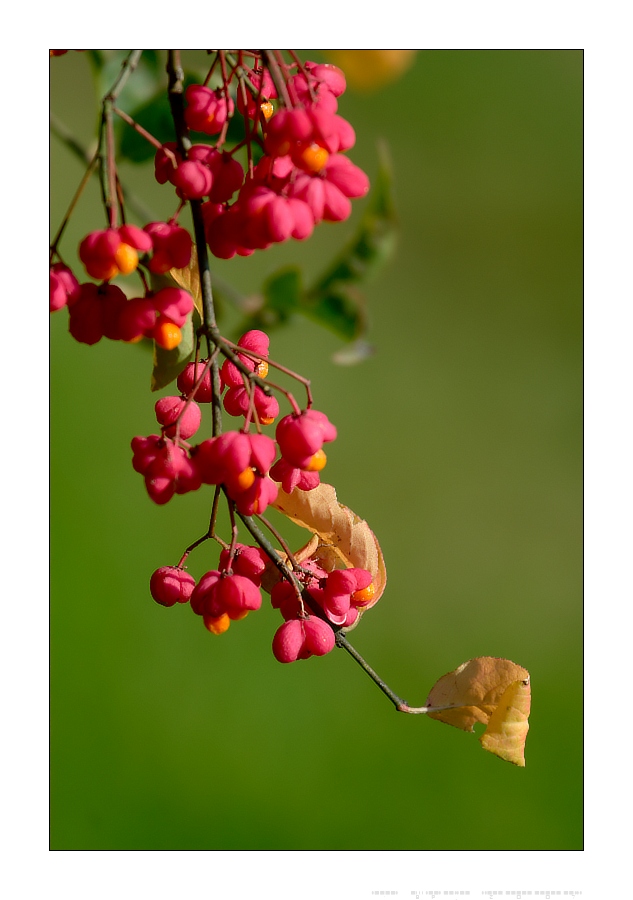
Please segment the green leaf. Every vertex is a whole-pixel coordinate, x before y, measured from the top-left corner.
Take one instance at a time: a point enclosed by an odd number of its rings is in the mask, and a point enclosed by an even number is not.
[[[153,369],[151,379],[151,391],[158,391],[176,379],[192,355],[195,344],[195,330],[193,317],[190,313],[182,329],[182,339],[180,344],[172,350],[165,350],[154,343],[154,350]]]
[[[166,86],[155,92],[155,79],[153,85],[153,93],[148,97],[146,93],[142,97],[142,102],[124,107],[134,121],[148,132],[162,144],[175,140],[175,133]],[[153,158],[157,149],[144,137],[128,124],[119,120],[117,126],[120,137],[119,154],[134,163],[141,164]],[[184,88],[193,83],[198,83],[198,77],[188,72],[184,79]],[[194,142],[198,141],[196,133],[192,132]],[[209,136],[201,136],[204,140]]]
[[[216,299],[222,297],[247,314],[238,330],[240,334],[254,328],[269,330],[287,323],[297,314],[302,314],[331,330],[346,342],[347,346],[334,355],[333,360],[340,365],[351,365],[366,359],[374,352],[366,337],[368,327],[365,299],[360,287],[391,257],[395,243],[396,219],[392,195],[392,177],[385,149],[380,152],[380,164],[369,201],[355,235],[311,289],[305,290],[299,268],[295,266],[284,267],[269,277],[264,283],[260,297],[243,298],[234,296],[235,292],[217,284]],[[172,270],[172,274],[180,285],[196,294],[188,280],[184,282]],[[193,274],[197,276],[197,269],[192,261]]]
[[[220,295],[246,314],[240,325],[235,329],[236,334],[240,335],[249,330],[254,329],[270,330],[288,322],[296,312],[301,312],[303,293],[300,270],[296,267],[290,266],[282,269],[272,275],[263,283],[261,294],[246,298],[234,296],[232,292],[226,290],[226,286],[221,286]]]
[[[300,269],[293,266],[282,269],[267,279],[263,286],[264,307],[269,326],[285,322],[289,320],[293,313],[301,309],[303,303],[304,293],[302,286]]]
[[[136,108],[155,93],[157,81],[162,77],[166,86],[164,64],[159,52],[155,50],[144,50],[136,68],[126,82],[117,100],[117,105],[127,111]],[[97,95],[100,99],[109,92],[120,74],[122,65],[129,55],[129,50],[93,50],[86,52],[92,68]]]
[[[393,198],[391,165],[385,145],[379,145],[379,165],[366,208],[356,233],[326,271],[307,292],[303,300],[304,312],[355,345],[346,353],[340,352],[334,355],[334,362],[349,365],[367,358],[373,351],[364,339],[368,326],[364,296],[359,287],[371,279],[392,257],[396,242],[396,216]]]
[[[379,168],[369,197],[369,201],[355,235],[308,293],[308,299],[313,299],[317,302],[331,295],[336,298],[342,293],[347,293],[350,285],[368,281],[381,268],[389,261],[393,254],[396,242],[396,217],[392,184],[393,180],[391,166],[386,145],[379,145]]]
[[[368,327],[365,301],[361,288],[392,257],[396,240],[396,219],[392,188],[392,175],[386,148],[379,146],[379,166],[367,206],[354,236],[311,288],[307,290],[303,288],[299,270],[295,267],[282,269],[267,280],[263,287],[261,305],[244,324],[243,330],[257,327],[267,329],[284,324],[297,312],[305,315],[331,330],[351,346],[333,356],[336,363],[347,365],[357,363],[371,355],[374,349],[364,340]]]
[[[131,113],[131,117],[162,144],[175,140],[174,126],[168,99],[165,91],[161,91]],[[134,163],[140,164],[152,159],[156,152],[156,148],[145,138],[125,122],[121,122],[119,129],[120,136],[119,155]]]
[[[346,341],[351,341],[366,331],[367,323],[364,298],[361,293],[352,287],[341,282],[332,284],[329,289],[322,291],[310,291],[302,297],[301,311],[319,323],[333,331]]]

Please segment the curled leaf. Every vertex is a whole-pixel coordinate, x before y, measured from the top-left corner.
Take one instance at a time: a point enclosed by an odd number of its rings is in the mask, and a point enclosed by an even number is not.
[[[298,562],[308,558],[314,559],[328,571],[338,568],[356,567],[365,569],[371,573],[375,591],[374,596],[363,611],[376,604],[384,592],[387,578],[384,558],[378,541],[366,522],[338,501],[335,488],[324,482],[311,491],[303,491],[296,489],[289,495],[280,488],[276,500],[272,505],[296,524],[312,532],[313,537],[296,555]]]
[[[525,766],[524,749],[529,725],[528,721],[531,699],[529,676],[526,680],[514,682],[508,687],[502,696],[495,710],[490,717],[487,729],[480,739],[482,747],[503,759],[520,766]]]
[[[486,724],[486,729],[480,740],[482,747],[492,753],[518,766],[525,766],[524,749],[529,726],[528,721],[531,700],[530,685],[530,675],[526,669],[506,659],[490,657],[480,657],[468,661],[438,680],[429,694],[425,710],[430,717],[472,733],[475,722]]]

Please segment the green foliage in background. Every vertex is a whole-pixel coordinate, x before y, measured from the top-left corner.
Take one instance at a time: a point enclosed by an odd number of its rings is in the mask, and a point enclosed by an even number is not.
[[[202,490],[155,507],[131,465],[130,439],[153,430],[152,356],[142,348],[106,341],[89,348],[69,338],[65,311],[51,316],[51,781],[51,849],[414,850],[577,850],[582,848],[582,57],[581,51],[422,51],[402,78],[370,94],[347,90],[339,106],[358,134],[350,158],[369,173],[373,190],[347,223],[320,226],[308,242],[275,247],[249,258],[213,262],[223,328],[232,336],[247,322],[271,324],[271,357],[311,378],[315,402],[340,429],[328,458],[328,480],[336,485],[340,501],[368,520],[384,551],[390,581],[384,596],[354,632],[354,644],[385,680],[411,704],[422,704],[438,675],[477,655],[505,656],[530,669],[533,699],[524,771],[481,752],[474,737],[415,716],[400,716],[344,652],[283,667],[269,651],[279,616],[270,606],[218,639],[206,632],[187,608],[160,609],[149,596],[149,575],[159,565],[172,564],[208,524],[209,498]],[[95,125],[84,113],[95,103],[87,56],[72,53],[51,61],[52,110],[86,147]],[[82,174],[82,163],[52,138],[51,232],[55,231]],[[173,195],[154,183],[151,163],[129,161],[120,175],[159,217],[170,214]],[[64,250],[104,223],[95,179],[65,235]],[[378,230],[398,222],[396,257],[372,274],[367,264],[389,249],[392,238],[376,244]],[[190,559],[196,578],[217,561],[211,547]],[[145,94],[137,98],[152,114],[150,64]],[[274,520],[299,547],[305,536]],[[395,210],[382,186],[392,177]],[[389,146],[389,168],[381,168],[383,145]],[[357,365],[340,367],[349,350]]]

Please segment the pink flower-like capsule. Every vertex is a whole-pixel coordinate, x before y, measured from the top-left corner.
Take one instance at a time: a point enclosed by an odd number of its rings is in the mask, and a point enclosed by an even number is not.
[[[270,591],[271,604],[274,609],[278,609],[285,620],[301,618],[305,613],[304,602],[300,600],[293,584],[285,578],[280,578],[272,587]],[[313,594],[319,595],[320,585],[325,583],[328,573],[312,559],[307,559],[302,564],[302,570],[296,574],[299,579],[303,589],[307,589],[312,598]]]
[[[146,472],[165,446],[166,442],[162,436],[153,434],[148,436],[135,436],[131,442],[131,446],[133,453],[132,463],[134,470],[140,474],[145,475]]]
[[[218,602],[230,618],[237,618],[248,612],[257,610],[261,607],[262,599],[260,588],[249,578],[238,574],[229,575],[224,573],[217,585],[216,592]]]
[[[154,600],[163,606],[170,607],[178,603],[185,603],[189,601],[195,586],[195,580],[189,573],[182,569],[174,566],[163,566],[156,570],[150,578],[150,592]]]
[[[289,196],[302,200],[308,204],[316,222],[325,221],[342,221],[351,214],[351,199],[365,196],[369,189],[369,180],[366,174],[342,153],[331,153],[323,169],[316,174],[300,173],[288,189]]]
[[[265,332],[254,329],[243,334],[238,341],[238,347],[251,351],[265,358],[260,361],[244,354],[237,353],[240,362],[251,372],[256,371],[261,378],[266,377],[268,370],[268,364],[265,360],[269,352],[269,337]],[[226,359],[221,368],[222,383],[231,387],[243,387],[244,383],[243,376],[237,366],[231,360]]]
[[[338,98],[325,79],[316,79],[299,72],[290,79],[288,84],[290,92],[296,96],[299,103],[303,104],[306,109],[311,112],[317,110],[331,114],[336,114],[338,107]]]
[[[150,298],[140,297],[130,299],[122,308],[119,316],[118,325],[121,339],[125,341],[136,341],[144,336],[151,337],[156,323],[156,312],[154,304]]]
[[[360,608],[370,601],[373,596],[373,587],[371,573],[365,569],[354,567],[344,569],[335,569],[328,574],[324,587],[309,586],[310,595],[323,609],[329,621],[336,625],[349,625],[357,618],[357,614],[351,614],[350,610]]]
[[[256,413],[261,424],[268,425],[272,423],[279,414],[279,404],[275,397],[267,395],[259,386],[255,386],[253,400]],[[246,415],[250,406],[250,396],[244,385],[237,387],[230,387],[224,396],[223,401],[224,408],[229,415],[235,416]]]
[[[325,177],[328,183],[338,188],[346,198],[359,198],[365,196],[369,190],[370,185],[368,176],[346,156],[340,153],[330,155],[326,166]]]
[[[144,475],[146,488],[151,499],[160,506],[166,503],[176,494],[182,494],[196,490],[201,486],[201,480],[198,472],[184,449],[167,440],[146,469]]]
[[[233,101],[229,98],[228,103],[224,92],[219,89],[214,91],[202,85],[188,85],[185,94],[187,105],[184,113],[185,121],[190,129],[209,135],[217,134],[221,131],[229,115],[232,115],[234,107]]]
[[[310,237],[314,230],[315,224],[315,220],[312,211],[307,203],[295,197],[290,197],[286,199],[287,206],[293,218],[293,227],[291,233],[291,237],[297,240],[304,240]]]
[[[281,193],[289,184],[295,170],[290,154],[286,154],[282,156],[274,156],[264,155],[255,166],[252,177],[245,184],[241,194],[261,184],[268,185],[277,193]]]
[[[303,66],[308,72],[321,82],[325,83],[328,89],[337,97],[343,94],[346,89],[346,80],[343,71],[335,65],[331,64],[315,63],[316,62],[306,61]]]
[[[261,102],[278,97],[277,92],[268,70],[264,70],[264,72],[260,74],[253,72],[249,72],[249,80],[253,86],[258,92],[260,100],[248,90],[246,92],[246,104],[240,90],[237,91],[237,96],[236,100],[238,109],[241,114],[253,118],[258,117],[261,111]]]
[[[266,153],[273,157],[280,157],[288,155],[296,142],[309,141],[313,134],[313,125],[307,112],[304,108],[282,108],[277,111],[268,122],[266,126],[266,133],[264,145]]]
[[[243,515],[250,516],[262,514],[268,506],[276,500],[278,493],[278,487],[268,476],[255,473],[255,477],[251,486],[233,494],[227,484],[227,491],[235,502],[238,512]]]
[[[200,199],[210,194],[213,181],[211,170],[203,163],[194,159],[187,159],[178,165],[170,180],[176,188],[178,195],[185,200]]]
[[[250,187],[248,191],[242,192],[234,205],[233,209],[238,208],[240,213],[240,222],[239,239],[244,246],[255,249],[265,249],[273,243],[283,242],[290,237],[294,226],[294,222],[291,210],[288,206],[286,198],[281,196],[269,187],[263,184]]]
[[[67,305],[71,305],[80,297],[80,286],[71,269],[62,263],[57,263],[50,267],[50,312],[56,311]]]
[[[184,161],[180,155],[174,142],[167,142],[155,154],[155,178],[161,185],[170,182],[175,186],[181,199],[200,199],[207,196],[213,196],[213,202],[219,204],[226,202],[238,188],[243,180],[243,170],[240,164],[231,158],[225,159],[225,154],[205,144],[196,144],[191,147]],[[220,178],[215,192],[214,185],[216,175]]]
[[[211,368],[206,366],[206,360],[202,360],[197,363],[197,366],[195,362],[188,363],[179,375],[177,379],[177,386],[182,395],[188,397],[192,392],[196,384],[200,381],[195,393],[195,398],[198,403],[208,403],[212,401],[213,397],[213,388],[211,378]]]
[[[370,571],[358,567],[354,567],[346,570],[353,574],[356,580],[356,586],[351,596],[351,604],[357,608],[362,608],[372,600],[375,594],[375,587],[373,583],[373,577]]]
[[[350,606],[351,595],[357,588],[357,580],[352,570],[344,569],[334,569],[328,576],[323,594],[324,607],[329,619],[337,624],[343,621]]]
[[[322,656],[331,651],[335,645],[335,637],[332,628],[324,621],[314,616],[301,619],[291,619],[283,623],[275,633],[272,644],[273,653],[278,662],[287,663],[308,658],[313,655]]]
[[[281,483],[282,488],[285,493],[290,494],[296,487],[300,490],[307,491],[315,489],[320,483],[320,476],[318,471],[309,471],[293,466],[281,457],[273,466],[270,471],[270,477],[275,481]]]
[[[202,442],[193,450],[193,458],[203,483],[212,484],[224,483],[231,499],[235,501],[238,511],[245,516],[263,512],[267,506],[275,500],[278,492],[277,485],[267,476],[276,454],[275,442],[267,435],[259,434],[246,434],[242,432],[227,432]]]
[[[274,609],[278,609],[285,620],[296,619],[300,617],[304,611],[294,588],[286,579],[283,578],[274,585],[270,593],[271,604]]]
[[[221,572],[217,570],[213,570],[204,574],[198,582],[195,587],[190,598],[190,604],[194,613],[201,616],[209,614],[206,611],[211,602],[215,586],[221,578]],[[220,611],[217,616],[221,615]]]
[[[212,208],[207,212],[205,220],[205,236],[210,250],[216,257],[226,259],[231,258],[236,255],[247,256],[253,254],[256,248],[247,242],[248,220],[241,196],[229,207],[219,214],[214,214]]]
[[[157,321],[174,323],[179,329],[183,327],[189,314],[193,309],[193,297],[186,291],[179,288],[167,287],[142,298],[132,298],[121,308],[118,320],[119,338],[125,341],[135,341],[144,336],[150,338],[154,338]]]
[[[207,158],[206,163],[213,174],[213,183],[209,196],[210,202],[222,204],[228,202],[244,183],[244,170],[241,164],[227,152],[214,150]]]
[[[251,447],[247,436],[241,432],[230,431],[215,437],[204,440],[194,448],[193,457],[203,483],[216,485],[224,482],[231,477],[236,477],[250,468]]]
[[[204,202],[200,206],[206,237],[206,230],[216,218],[221,217],[226,211],[223,203],[219,203],[208,200]]]
[[[294,164],[299,168],[312,173],[321,172],[325,167],[331,155],[343,152],[353,147],[356,141],[356,135],[353,127],[349,122],[339,115],[326,113],[321,110],[310,110],[309,116],[313,124],[313,135],[311,140],[306,142],[299,142],[290,152]]]
[[[79,296],[69,307],[69,330],[71,334],[77,341],[91,345],[97,343],[103,336],[113,340],[122,339],[118,323],[121,312],[127,303],[127,298],[121,289],[114,285],[106,284],[98,285],[88,282],[81,285]]]
[[[264,551],[259,547],[237,544],[231,567],[233,573],[239,575],[249,578],[258,587],[260,587],[263,574],[266,568],[268,558]],[[222,570],[227,570],[229,563],[230,553],[228,549],[223,549],[220,554],[219,565]]]
[[[191,258],[192,240],[188,231],[172,223],[162,222],[153,222],[146,225],[143,230],[150,235],[153,245],[153,254],[148,263],[149,270],[155,274],[164,274],[172,268],[185,268],[189,263]]]
[[[173,287],[166,287],[155,292],[152,296],[152,301],[157,312],[181,328],[184,325],[188,315],[193,311],[194,305],[194,301],[192,295],[187,291],[181,288]]]
[[[262,600],[259,588],[252,580],[247,577],[213,570],[203,575],[193,591],[190,602],[193,610],[196,614],[212,618],[218,618],[226,613],[232,619],[242,618],[247,613],[260,608]]]
[[[267,358],[269,351],[269,336],[263,331],[256,329],[251,329],[243,334],[238,341],[238,346],[242,348],[253,352]]]
[[[155,174],[156,181],[160,184],[164,184],[171,181],[177,165],[182,162],[182,158],[178,150],[175,142],[166,142],[162,147],[157,150],[154,160]]]
[[[184,449],[158,435],[151,435],[146,437],[140,436],[133,438],[131,445],[133,452],[132,466],[135,470],[144,476],[147,490],[151,499],[160,505],[168,502],[175,493],[181,494],[198,489],[201,485],[201,479],[191,460]]]
[[[330,442],[336,439],[337,431],[324,413],[311,409],[305,411],[299,415],[291,414],[284,417],[279,421],[276,430],[276,437],[282,456],[291,466],[303,469],[309,469],[317,453],[321,450],[323,443]]]
[[[137,268],[139,253],[148,253],[152,248],[152,238],[141,229],[132,225],[124,225],[117,229],[111,228],[90,233],[82,241],[79,248],[79,256],[89,275],[99,280],[108,281],[120,274],[129,274]]]
[[[165,435],[174,438],[177,430],[182,440],[187,440],[197,432],[201,422],[201,410],[199,405],[193,400],[186,401],[183,397],[173,396],[169,396],[159,399],[155,404],[155,412],[158,422],[162,426]]]

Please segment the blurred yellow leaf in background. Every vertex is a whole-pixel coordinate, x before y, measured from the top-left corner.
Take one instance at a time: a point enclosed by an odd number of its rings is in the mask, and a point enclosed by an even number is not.
[[[344,72],[348,85],[354,89],[372,91],[396,80],[410,68],[414,61],[417,50],[393,49],[395,50],[328,50],[324,52],[330,62],[340,67]]]

